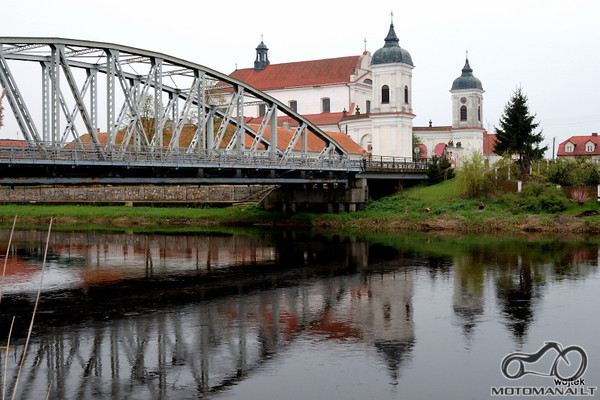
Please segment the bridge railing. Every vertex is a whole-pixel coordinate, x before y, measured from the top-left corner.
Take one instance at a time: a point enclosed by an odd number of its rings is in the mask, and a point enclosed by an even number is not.
[[[411,156],[410,158],[404,157],[382,156],[370,156],[370,155],[363,158],[363,169],[367,171],[388,171],[395,170],[393,171],[402,170],[426,170],[428,167],[428,159],[422,159],[414,160]]]
[[[0,163],[32,163],[37,164],[70,163],[74,165],[85,164],[104,164],[170,166],[195,166],[235,168],[290,168],[305,169],[360,170],[364,167],[359,156],[353,157],[347,157],[336,154],[331,154],[321,158],[318,153],[293,153],[283,158],[274,156],[267,151],[237,151],[176,148],[163,148],[145,149],[134,146],[120,147],[114,151],[89,148],[41,146],[37,147],[25,146],[21,145],[12,146],[0,146]]]

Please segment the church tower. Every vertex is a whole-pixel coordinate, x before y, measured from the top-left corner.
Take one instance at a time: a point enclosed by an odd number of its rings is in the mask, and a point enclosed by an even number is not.
[[[373,112],[370,116],[372,121],[372,153],[377,154],[408,158],[412,157],[412,120],[415,116],[412,107],[412,70],[414,66],[409,52],[399,46],[399,41],[392,22],[385,40],[385,44],[373,54],[371,64],[373,80]]]
[[[453,83],[451,90],[452,112],[452,128],[464,128],[483,127],[483,95],[484,91],[480,80],[473,75],[473,71],[469,64],[468,58],[467,58],[460,77],[456,78]]]
[[[265,70],[270,63],[268,59],[268,49],[261,38],[261,42],[256,49],[256,59],[254,63],[254,71],[261,71]]]

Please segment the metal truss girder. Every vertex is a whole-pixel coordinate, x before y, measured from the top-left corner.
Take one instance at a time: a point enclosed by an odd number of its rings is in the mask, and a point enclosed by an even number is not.
[[[98,75],[96,69],[87,69],[86,73],[90,82],[89,86],[90,88],[90,110],[92,126],[92,130],[97,133],[98,123],[98,106],[97,102],[98,98]]]
[[[50,90],[50,74],[48,64],[47,62],[41,62],[42,72],[42,140],[45,142],[50,142]]]
[[[21,46],[17,46],[7,49],[3,50],[3,54],[12,54],[21,52],[34,49],[40,48],[46,46],[45,44],[28,44],[30,45]]]
[[[156,125],[155,132],[160,134],[155,134],[150,144],[151,149],[154,150],[157,146],[162,149],[163,140],[163,136],[162,132],[165,127],[168,115],[172,110],[177,99],[173,96],[171,96],[167,105],[162,111],[160,118],[160,123]]]
[[[75,105],[67,118],[68,122],[67,126],[64,131],[60,142],[61,146],[65,145],[67,136],[69,131],[70,131],[76,116],[79,106]],[[91,86],[94,78],[92,74],[88,74],[88,75],[80,92],[80,97],[83,98]],[[79,143],[81,143],[80,139],[78,135],[74,135],[74,140]],[[94,123],[92,117],[90,117],[90,122]]]
[[[281,160],[282,161],[284,161],[291,154],[299,139],[304,136],[305,138],[306,132],[306,126],[303,124],[296,128],[292,137],[290,140]],[[306,149],[304,146],[304,150]]]
[[[175,148],[179,148],[179,138],[185,124],[185,121],[192,105],[198,92],[198,86],[200,82],[199,78],[196,77],[193,82],[189,92],[185,103],[180,115],[179,114],[177,123],[174,128],[171,140],[169,147],[171,149]]]
[[[212,109],[206,109],[206,75],[198,71],[195,71],[196,78],[198,79],[197,100],[196,102],[197,106],[197,115],[198,119],[197,123],[198,125],[195,133],[188,147],[188,152],[192,152],[198,145],[201,149],[205,149],[207,145],[206,132],[206,127],[208,118],[213,118],[214,114]]]
[[[102,49],[94,48],[90,49],[84,49],[82,50],[65,52],[65,56],[68,57],[76,57],[89,54],[98,53],[103,51]]]
[[[162,95],[163,91],[162,82],[162,59],[158,58],[152,58],[151,61],[154,73],[151,79],[153,80],[154,86],[154,125],[155,129],[154,134],[150,142],[150,147],[157,145],[161,147],[163,146],[163,134],[164,120],[162,106]]]
[[[59,54],[59,60],[66,79],[76,103],[76,106],[82,118],[88,133],[90,136],[90,140],[94,148],[101,148],[101,146],[96,133],[89,113],[88,112],[85,104],[83,98],[87,89],[85,88],[89,83],[89,75],[84,84],[84,88],[80,92],[65,55],[63,46],[57,46],[57,50]],[[69,116],[68,112],[65,108],[65,115]],[[70,123],[74,130],[74,125],[72,120]],[[75,116],[71,115],[71,121]],[[79,141],[78,136],[74,140]]]
[[[267,110],[264,115],[258,130],[250,147],[250,151],[253,151],[257,150],[259,144],[262,140],[266,127],[271,121],[271,117],[277,108],[275,104],[272,104]]]
[[[106,151],[112,151],[115,144],[115,140],[117,129],[115,118],[115,72],[115,57],[118,57],[117,53],[109,48],[106,52],[106,56],[107,60],[105,69],[107,86],[106,90],[107,104],[107,138]]]
[[[51,143],[54,144],[59,140],[60,132],[60,107],[65,105],[61,103],[62,97],[61,99],[60,82],[60,71],[59,69],[60,61],[58,52],[55,46],[51,46],[51,58],[49,64],[51,96],[50,95],[51,118],[52,121],[51,126]]]
[[[232,105],[235,104],[236,116],[236,129],[230,141],[226,147],[226,151],[237,151],[242,149],[244,145],[244,136],[245,128],[243,111],[244,91],[242,87],[238,87],[238,95],[235,100],[235,103],[232,98]]]
[[[134,141],[142,141],[144,145],[148,145],[148,139],[143,124],[141,120],[141,116],[139,112],[140,104],[144,101],[143,97],[147,92],[148,85],[144,85],[141,95],[137,92],[138,87],[136,81],[139,85],[139,80],[134,81],[134,83],[128,86],[127,80],[122,71],[120,63],[118,61],[115,65],[116,74],[125,97],[125,103],[130,112],[131,112],[133,121],[128,126],[127,131],[121,144],[121,149],[125,148],[128,145],[132,135],[135,134]]]
[[[213,150],[218,150],[219,149],[227,128],[232,118],[234,108],[234,104],[236,104],[241,93],[240,93],[242,89],[238,87],[235,90],[233,94],[230,102],[227,106],[226,112],[222,116],[222,120],[218,131],[213,144]]]
[[[200,65],[159,53],[113,44],[67,39],[45,38],[0,38],[0,45],[3,45],[5,60],[49,62],[66,74],[58,80],[58,70],[53,79],[57,87],[62,79],[68,78],[63,65],[68,65],[71,71],[76,68],[103,73],[107,76],[106,92],[107,150],[112,151],[118,129],[122,126],[116,119],[116,106],[129,111],[130,105],[122,105],[122,98],[115,96],[115,79],[119,78],[120,83],[126,78],[154,88],[154,93],[169,93],[175,99],[171,109],[176,123],[184,114],[178,112],[180,98],[184,103],[192,95],[189,91],[181,90],[178,81],[190,80],[200,72],[206,75],[205,88],[211,87],[205,95],[204,106],[197,96],[193,103],[198,106],[198,127],[192,148],[200,146],[218,150],[223,142],[226,126],[235,126],[235,140],[230,147],[239,150],[244,147],[244,136],[249,135],[258,152],[257,135],[266,146],[268,142],[264,138],[264,131],[255,132],[245,125],[243,117],[244,102],[237,99],[231,103],[221,106],[215,100],[224,95],[229,96],[237,91],[264,103],[274,105],[282,112],[300,125],[305,124],[306,134],[300,137],[302,150],[306,150],[306,138],[309,131],[322,141],[325,147],[333,146],[333,151],[343,156],[347,155],[346,151],[334,140],[322,132],[318,128],[282,103],[272,97],[228,76]],[[82,117],[87,131],[96,132],[98,125],[90,104],[87,109],[89,118]],[[59,90],[54,90],[52,99],[46,103],[49,109],[52,104],[57,116],[61,109]],[[24,135],[36,143],[40,143],[39,134],[34,140],[24,117],[21,117],[19,126],[23,131]],[[149,67],[158,59],[162,60],[164,67],[160,73],[146,76]],[[213,123],[210,114],[223,119],[216,135],[211,136],[209,125]],[[143,144],[149,138],[137,127],[134,133],[141,135],[134,139]],[[64,47],[60,62],[50,49],[57,46]],[[54,118],[51,125],[55,139],[60,119]],[[121,66],[129,68],[142,68],[141,74],[124,71]],[[162,78],[172,76],[173,85],[166,85]],[[79,108],[82,103],[76,98],[80,90],[75,90],[74,95]],[[273,151],[282,152],[274,146],[269,146]],[[129,91],[125,89],[124,94],[128,95]],[[206,125],[199,123],[204,119]],[[159,147],[153,141],[151,145]],[[187,83],[182,87],[190,87]],[[235,88],[233,92],[227,88]],[[157,121],[158,126],[163,121]]]
[[[327,144],[319,154],[317,158],[317,159],[314,160],[313,164],[315,165],[321,162],[329,155],[333,152],[335,147],[331,144]]]
[[[33,146],[37,146],[41,141],[37,130],[25,102],[11,73],[5,58],[3,56],[2,46],[0,41],[0,82],[5,89],[6,87],[6,97],[12,109],[18,124],[28,143]]]

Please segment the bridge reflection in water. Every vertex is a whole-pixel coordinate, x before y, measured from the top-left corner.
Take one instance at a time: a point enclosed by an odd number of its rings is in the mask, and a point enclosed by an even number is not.
[[[485,311],[485,282],[494,281],[501,314],[517,341],[525,335],[534,315],[533,299],[541,298],[546,279],[577,279],[590,273],[598,258],[598,246],[577,248],[555,244],[556,251],[543,258],[507,252],[490,251],[483,262],[473,255],[456,255],[454,259],[437,255],[426,257],[391,247],[373,245],[359,239],[305,235],[288,231],[277,233],[254,232],[252,236],[222,234],[192,235],[162,235],[53,232],[48,268],[35,329],[19,387],[18,398],[43,398],[52,381],[52,398],[197,398],[219,393],[280,362],[294,343],[307,340],[330,341],[373,348],[391,383],[398,383],[411,361],[417,343],[414,318],[416,282],[426,274],[447,281],[452,271],[448,300],[466,339],[470,342]],[[36,291],[45,233],[32,231],[15,233],[0,311],[1,338],[6,337],[11,317],[16,314],[17,320],[8,361],[8,391],[15,380]],[[0,241],[7,243],[7,233],[2,231]],[[4,365],[6,355],[1,352],[0,363]],[[552,258],[563,260],[555,264],[549,262]],[[436,254],[444,251],[436,244]]]
[[[21,398],[39,398],[53,380],[53,398],[168,398],[215,392],[240,381],[262,364],[269,361],[298,336],[305,333],[329,339],[374,342],[389,361],[393,375],[405,351],[409,352],[414,340],[410,306],[412,287],[410,272],[391,280],[380,276],[364,276],[358,272],[367,266],[368,248],[365,242],[303,238],[301,244],[294,233],[273,236],[267,235],[260,239],[240,236],[167,236],[54,232],[45,286],[36,323],[38,335],[31,343],[19,390]],[[39,278],[39,259],[43,250],[43,232],[17,232],[9,263],[2,309],[3,327],[13,311],[18,310],[15,340],[18,344],[9,354],[10,378],[14,379]]]

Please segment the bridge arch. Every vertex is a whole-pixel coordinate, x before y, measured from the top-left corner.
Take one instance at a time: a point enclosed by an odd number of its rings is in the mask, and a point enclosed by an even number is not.
[[[259,153],[281,160],[307,151],[307,136],[312,136],[324,143],[318,159],[323,159],[334,154],[345,158],[349,155],[342,146],[312,123],[278,100],[242,82],[205,66],[161,53],[115,44],[73,39],[30,37],[0,37],[0,84],[7,89],[7,99],[20,130],[31,148],[63,148],[68,144],[95,149],[101,155],[117,153],[132,149],[161,153],[177,151],[184,147],[188,153],[200,152]],[[35,104],[26,100],[20,87],[32,84],[33,79],[22,82],[15,78],[13,65],[20,63],[40,65],[41,112],[31,112]],[[298,126],[288,143],[281,144],[277,137],[277,117],[281,114],[296,120]],[[245,123],[244,106],[265,104],[265,117],[256,129]],[[190,118],[197,118],[197,127],[189,142],[182,143],[181,134]],[[85,134],[89,135],[90,143],[83,143],[80,138]],[[151,125],[143,116],[148,114],[153,116]],[[162,134],[170,126],[170,138]],[[251,146],[245,144],[247,135],[251,138]],[[105,138],[98,133],[104,128],[106,132]],[[152,104],[147,104],[147,98],[153,98]]]

